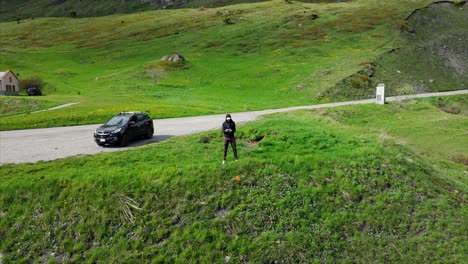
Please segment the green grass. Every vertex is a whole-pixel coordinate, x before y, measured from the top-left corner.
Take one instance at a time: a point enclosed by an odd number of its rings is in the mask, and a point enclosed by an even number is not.
[[[467,54],[464,44],[468,39],[468,28],[465,26],[468,22],[466,14],[466,3],[463,8],[456,5],[441,4],[424,8],[418,11],[407,21],[409,29],[414,29],[414,33],[404,32],[398,44],[399,49],[376,60],[376,73],[378,82],[388,83],[393,88],[392,93],[396,94],[405,85],[413,88],[413,92],[435,92],[468,88],[468,62],[466,58]]]
[[[392,42],[399,33],[395,20],[407,16],[414,8],[421,7],[430,2],[426,0],[415,1],[358,1],[328,4],[295,2],[291,4],[275,1],[237,5],[213,9],[188,9],[151,11],[140,13],[81,19],[61,18],[41,18],[26,20],[19,24],[15,22],[1,23],[0,42],[0,69],[11,69],[23,78],[38,76],[47,84],[44,90],[45,97],[58,102],[81,102],[74,107],[53,112],[13,117],[0,117],[0,130],[96,123],[102,122],[117,112],[125,110],[141,110],[159,118],[208,114],[283,107],[335,100],[317,96],[340,80],[362,68],[361,63],[367,61],[392,48]],[[171,71],[156,86],[146,72],[147,67],[158,63],[162,55],[180,53],[188,59],[186,69]],[[234,24],[225,24],[223,20],[227,15]],[[318,14],[319,18],[315,20],[310,19],[311,14]]]
[[[380,83],[386,84],[386,95],[398,95],[466,89],[468,88],[468,54],[464,44],[468,41],[468,27],[464,26],[468,23],[466,12],[467,4],[459,5],[444,3],[438,3],[417,10],[406,20],[398,20],[394,22],[400,26],[402,32],[399,37],[395,39],[394,45],[395,49],[385,53],[371,61],[362,62],[363,69],[338,83],[336,86],[330,87],[322,93],[321,97],[330,97],[340,100],[345,100],[349,98],[368,98],[374,95],[376,86]]]
[[[363,127],[363,134],[370,130],[380,134],[380,138],[394,140],[399,144],[411,148],[419,155],[424,156],[440,169],[440,178],[449,177],[460,188],[466,188],[468,184],[465,171],[468,159],[468,141],[466,137],[466,129],[468,125],[468,96],[456,96],[403,101],[399,103],[392,104],[376,111],[375,106],[369,105],[364,105],[358,108],[348,107],[320,111],[321,115],[344,124]],[[443,109],[457,109],[458,114],[448,113]],[[453,175],[454,171],[458,172]]]
[[[33,98],[15,97],[7,97],[2,100],[2,104],[0,104],[0,113],[4,116],[11,115],[15,115],[29,113],[46,109],[52,107],[58,103],[48,100],[40,100],[44,98],[37,98],[31,99]]]
[[[466,166],[451,160],[453,154],[466,155],[467,139],[459,134],[467,128],[467,96],[449,98],[445,105],[458,105],[462,112],[456,115],[440,110],[437,99],[409,101],[402,104],[372,105],[277,114],[269,116],[257,122],[239,126],[237,135],[240,160],[234,164],[231,152],[226,165],[221,166],[222,138],[218,130],[185,137],[172,138],[164,142],[127,151],[20,165],[4,165],[0,167],[0,252],[5,262],[132,262],[221,263],[229,255],[231,262],[268,263],[278,261],[289,263],[315,262],[366,263],[432,263],[436,262],[461,263],[466,256],[464,242],[466,235]],[[446,164],[459,179],[442,174],[441,163]],[[240,176],[240,183],[233,180],[234,176]],[[433,139],[435,133],[440,141]]]
[[[2,2],[2,8],[0,11],[0,21],[17,21],[18,17],[21,21],[25,19],[45,17],[71,17],[71,13],[75,12],[76,17],[86,17],[103,16],[115,14],[134,13],[149,10],[186,7],[195,8],[199,8],[218,7],[242,3],[250,3],[263,2],[267,0],[192,0],[185,4],[173,5],[167,5],[167,3],[159,3],[155,1],[151,4],[136,0],[128,0],[124,1],[114,0],[27,0],[10,0]],[[330,1],[320,1],[323,2],[337,2],[332,0]]]
[[[45,17],[71,17],[71,12],[75,12],[77,17],[84,17],[110,15],[117,13],[128,13],[141,11],[150,9],[154,9],[148,4],[142,3],[138,1],[119,1],[97,0],[88,1],[86,0],[68,0],[64,1],[58,0],[9,0],[7,1],[2,1],[2,8],[0,12],[0,21],[15,21],[19,18],[21,22],[27,19]]]

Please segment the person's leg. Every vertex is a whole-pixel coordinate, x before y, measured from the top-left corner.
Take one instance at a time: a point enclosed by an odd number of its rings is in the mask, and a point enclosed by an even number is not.
[[[238,158],[236,145],[236,141],[235,138],[232,138],[231,141],[231,146],[233,150],[235,160],[239,159]]]
[[[229,139],[225,138],[224,139],[224,148],[223,161],[224,161],[226,160],[227,152],[229,141]]]

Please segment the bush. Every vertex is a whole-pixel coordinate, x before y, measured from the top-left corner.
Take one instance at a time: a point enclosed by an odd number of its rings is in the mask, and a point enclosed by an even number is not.
[[[460,7],[464,5],[464,3],[465,5],[467,1],[465,0],[454,0],[453,3],[454,4],[457,6],[461,6]]]
[[[186,61],[179,61],[175,62],[166,60],[162,60],[164,61],[160,61],[157,65],[150,65],[145,68],[149,69],[154,68],[159,68],[164,70],[165,71],[174,71],[182,69],[188,69],[188,65],[184,62]]]
[[[447,113],[452,114],[458,114],[462,111],[461,110],[458,106],[454,105],[449,105],[449,103],[448,101],[444,99],[439,97],[436,101],[435,104],[437,107]]]
[[[223,22],[226,24],[233,24],[232,20],[231,22],[231,17],[227,17],[229,16],[223,18]]]
[[[408,84],[404,84],[404,85],[398,88],[397,89],[396,94],[399,95],[408,95],[415,94],[415,91],[413,86]]]
[[[147,75],[152,79],[154,84],[157,84],[159,80],[165,77],[166,76],[166,72],[164,69],[158,68],[151,68],[146,70]]]
[[[468,156],[458,155],[460,156],[456,156],[452,158],[453,161],[457,163],[467,165],[468,167]]]
[[[38,76],[34,77],[22,79],[19,82],[20,92],[23,92],[27,94],[28,89],[34,87],[38,89],[41,92],[43,88],[43,82]]]
[[[362,88],[366,88],[369,86],[370,82],[370,80],[368,76],[361,74],[356,74],[356,75],[350,78],[350,82],[353,87],[353,88],[357,89]]]
[[[400,30],[402,32],[408,31],[410,29],[409,26],[408,22],[405,20],[398,20],[397,22],[397,26]]]

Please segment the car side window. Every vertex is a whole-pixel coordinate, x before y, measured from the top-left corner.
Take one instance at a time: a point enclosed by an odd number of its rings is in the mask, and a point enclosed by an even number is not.
[[[145,116],[140,114],[141,115],[137,115],[138,121],[140,122],[145,120],[147,118]]]
[[[133,116],[130,120],[130,122],[137,122],[138,120],[137,121],[137,116]]]

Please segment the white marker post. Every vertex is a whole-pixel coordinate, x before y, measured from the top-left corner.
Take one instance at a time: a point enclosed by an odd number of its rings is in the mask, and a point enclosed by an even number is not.
[[[385,85],[383,84],[378,84],[377,88],[376,89],[376,103],[381,105],[385,104]]]

